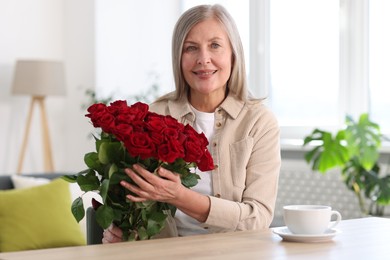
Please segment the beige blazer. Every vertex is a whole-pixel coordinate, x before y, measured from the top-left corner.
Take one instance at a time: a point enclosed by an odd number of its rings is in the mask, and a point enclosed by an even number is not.
[[[244,102],[237,99],[232,95],[228,96],[215,112],[215,132],[210,144],[210,151],[216,166],[212,172],[213,196],[209,196],[211,203],[210,213],[203,227],[211,232],[220,232],[268,228],[273,218],[278,182],[278,178],[281,164],[280,147],[280,132],[277,120],[261,101],[255,100]],[[182,123],[193,125],[195,116],[186,98],[180,101],[166,100],[156,102],[150,105],[150,110],[163,115],[170,115]],[[170,216],[166,230],[160,236],[178,236],[174,220]]]

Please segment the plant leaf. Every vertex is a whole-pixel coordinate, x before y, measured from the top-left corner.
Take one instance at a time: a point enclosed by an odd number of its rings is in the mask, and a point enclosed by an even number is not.
[[[379,125],[370,121],[368,114],[364,113],[360,117],[357,123],[349,116],[346,117],[346,121],[347,127],[345,131],[346,133],[346,140],[348,144],[348,148],[352,156],[356,156],[363,168],[367,171],[371,170],[374,166],[379,157],[378,149],[381,145],[381,135]]]
[[[71,211],[73,215],[77,222],[79,222],[84,218],[85,214],[85,212],[82,198],[81,197],[77,197],[73,202],[71,206]]]
[[[349,154],[347,149],[342,145],[344,133],[342,130],[338,132],[334,138],[330,132],[315,129],[312,134],[306,137],[304,141],[304,146],[314,141],[320,141],[313,148],[305,154],[305,159],[307,162],[312,164],[312,169],[320,171],[322,173],[324,173],[330,169],[335,168],[333,167],[343,166],[349,158]]]
[[[122,171],[124,170],[120,170],[114,173],[110,176],[110,185],[114,185],[118,184],[123,180],[127,182],[131,183],[133,182],[131,178],[126,174]]]
[[[112,208],[106,205],[103,205],[99,207],[96,212],[96,220],[99,225],[104,229],[108,228],[113,221],[114,219],[114,212]]]
[[[117,163],[121,161],[121,155],[123,155],[122,143],[118,142],[102,142],[99,148],[98,152],[98,156],[99,160],[102,164]]]
[[[193,187],[198,184],[198,179],[200,179],[200,175],[193,173],[188,174],[188,175],[181,178],[181,181],[184,186],[188,188]]]
[[[144,228],[143,226],[139,228],[138,231],[138,235],[140,240],[145,240],[149,239],[147,232],[145,228],[145,226]]]
[[[165,220],[167,217],[167,215],[161,212],[158,212],[156,211],[152,213],[147,220],[147,227],[146,231],[149,237],[152,237],[157,234],[162,230],[164,226]]]
[[[390,175],[388,175],[380,179],[379,186],[379,190],[378,195],[377,202],[382,205],[388,205],[390,202]]]
[[[100,196],[102,197],[103,203],[105,203],[107,199],[108,189],[109,191],[109,185],[110,181],[107,179],[106,179],[102,181],[100,188]]]
[[[68,182],[72,183],[76,183],[77,181],[77,175],[65,175],[61,177],[62,179]]]
[[[81,190],[86,192],[89,191],[97,190],[99,188],[100,184],[100,183],[99,179],[95,175],[93,170],[90,170],[88,174],[84,175],[78,175],[77,180],[78,185],[79,185]]]
[[[102,166],[100,162],[99,163],[98,154],[95,152],[91,152],[86,154],[85,153],[84,160],[85,164],[91,169],[100,170]]]

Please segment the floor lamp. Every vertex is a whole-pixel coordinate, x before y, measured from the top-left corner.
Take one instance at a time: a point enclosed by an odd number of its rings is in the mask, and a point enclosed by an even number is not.
[[[44,167],[45,172],[53,172],[54,168],[52,154],[47,116],[46,117],[45,97],[52,95],[65,95],[64,64],[58,61],[34,60],[18,60],[16,63],[13,82],[12,93],[18,95],[27,95],[31,96],[31,102],[27,118],[25,131],[19,158],[17,173],[21,175],[24,158],[27,146],[32,118],[35,106],[38,106],[40,111],[41,120]]]

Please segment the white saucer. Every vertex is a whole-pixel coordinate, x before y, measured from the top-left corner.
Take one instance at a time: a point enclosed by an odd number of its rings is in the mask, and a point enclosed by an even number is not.
[[[336,229],[330,229],[325,232],[326,233],[320,234],[309,235],[299,234],[294,234],[286,227],[280,227],[276,228],[273,228],[273,232],[281,237],[286,241],[299,242],[313,243],[316,242],[323,242],[331,240],[336,234],[340,233],[340,231]]]

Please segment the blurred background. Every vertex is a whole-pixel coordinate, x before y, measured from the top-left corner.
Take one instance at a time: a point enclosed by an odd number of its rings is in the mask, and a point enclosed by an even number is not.
[[[171,36],[175,22],[182,12],[192,6],[203,3],[221,3],[231,12],[240,31],[245,50],[247,73],[251,92],[258,97],[267,97],[266,101],[278,118],[282,131],[282,149],[283,163],[303,168],[308,166],[303,162],[303,137],[317,127],[335,131],[343,126],[345,116],[350,115],[357,119],[361,113],[369,113],[372,120],[380,125],[383,133],[390,136],[390,39],[388,31],[390,23],[390,1],[374,0],[227,0],[213,1],[178,0],[109,0],[0,0],[0,141],[0,174],[14,174],[17,168],[31,97],[27,95],[14,95],[12,90],[16,60],[24,59],[41,60],[58,60],[64,63],[66,94],[59,96],[47,96],[45,100],[55,172],[75,173],[85,168],[83,160],[84,154],[93,150],[94,143],[90,136],[94,129],[85,116],[85,108],[94,100],[107,99],[130,99],[140,97],[149,100],[174,89],[171,65]],[[39,113],[37,109],[32,116],[30,132],[23,165],[22,173],[37,173],[43,171],[42,133]],[[381,149],[382,155],[390,155],[389,142],[384,142]]]

